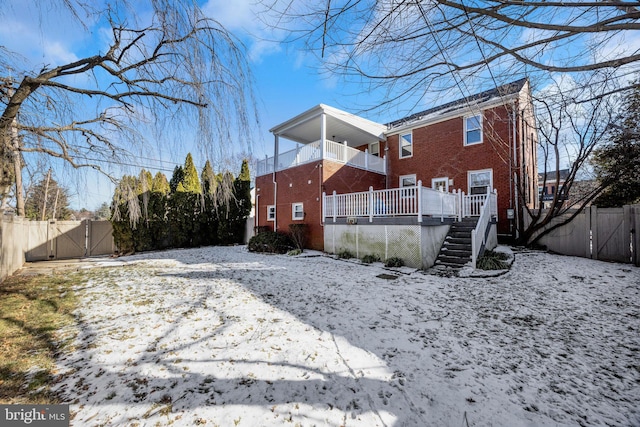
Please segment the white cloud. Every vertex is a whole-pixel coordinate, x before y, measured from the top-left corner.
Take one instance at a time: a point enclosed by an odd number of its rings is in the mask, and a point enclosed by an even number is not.
[[[248,45],[249,51],[249,59],[253,62],[260,62],[264,57],[281,51],[280,43],[285,37],[284,33],[273,28],[264,22],[262,15],[259,16],[259,5],[253,0],[209,0],[202,7],[202,9],[208,17],[216,20],[226,29],[231,32],[242,40]]]

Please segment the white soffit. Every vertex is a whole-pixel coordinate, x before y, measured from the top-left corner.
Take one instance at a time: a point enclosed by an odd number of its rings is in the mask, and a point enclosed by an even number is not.
[[[324,112],[326,119],[326,138],[338,142],[347,141],[349,146],[358,146],[380,140],[385,140],[386,125],[379,124],[324,104],[319,105],[285,122],[270,129],[271,133],[280,137],[300,143],[305,144],[317,141],[321,138],[321,127],[322,115]]]

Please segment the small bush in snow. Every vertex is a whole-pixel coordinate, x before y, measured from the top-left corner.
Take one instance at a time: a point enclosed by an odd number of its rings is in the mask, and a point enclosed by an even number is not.
[[[477,260],[476,267],[483,270],[503,270],[509,268],[509,264],[505,261],[509,259],[510,256],[506,253],[496,252],[488,250]]]
[[[374,262],[379,262],[380,260],[380,259],[377,255],[371,254],[369,254],[362,257],[361,261],[366,264],[370,264]]]
[[[267,232],[263,232],[251,238],[248,243],[248,250],[254,252],[260,252],[284,254],[293,249],[294,247],[293,243],[288,235],[272,231]]]
[[[292,256],[296,256],[302,254],[303,251],[300,249],[293,249],[287,253],[287,255]]]
[[[400,267],[404,266],[404,262],[401,258],[395,257],[390,257],[392,258],[388,258],[385,262],[385,267]]]
[[[343,249],[337,253],[338,258],[347,259],[355,258],[355,257],[350,251],[346,249]]]

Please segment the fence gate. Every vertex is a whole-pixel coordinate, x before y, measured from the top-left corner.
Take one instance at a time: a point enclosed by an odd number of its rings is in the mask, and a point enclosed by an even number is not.
[[[31,222],[29,249],[24,255],[27,262],[47,260],[79,258],[90,256],[112,254],[115,249],[112,233],[112,227],[110,221],[98,221],[85,220],[81,221],[67,221]]]
[[[640,267],[640,205],[625,205],[624,207],[612,208],[599,208],[595,206],[587,207],[569,223],[553,230],[548,234],[540,239],[540,243],[544,245],[551,250],[563,254],[616,262],[631,263]]]

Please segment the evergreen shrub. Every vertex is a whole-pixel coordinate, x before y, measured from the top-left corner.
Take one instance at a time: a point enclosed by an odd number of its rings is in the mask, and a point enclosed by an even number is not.
[[[289,236],[283,233],[272,231],[264,232],[252,237],[248,243],[248,250],[252,252],[256,252],[273,253],[284,254],[295,248],[294,245]]]

